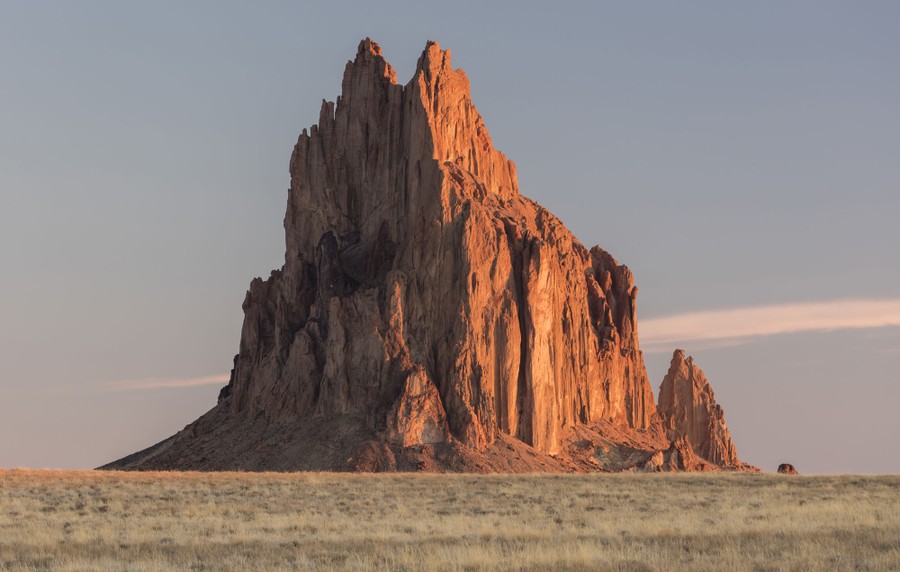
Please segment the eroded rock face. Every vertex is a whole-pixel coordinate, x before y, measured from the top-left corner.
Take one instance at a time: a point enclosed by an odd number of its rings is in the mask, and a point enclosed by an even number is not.
[[[111,466],[122,468],[364,469],[383,470],[430,467],[441,470],[570,470],[604,464],[575,443],[628,442],[633,466],[654,452],[670,449],[659,422],[638,341],[636,310],[637,289],[631,272],[598,246],[588,251],[554,215],[519,193],[515,165],[494,148],[483,121],[472,102],[466,73],[451,66],[450,52],[429,41],[411,81],[401,86],[377,44],[366,38],[346,67],[337,103],[322,102],[318,124],[302,132],[290,158],[290,187],[285,218],[286,249],[284,267],[252,282],[243,305],[245,317],[232,376],[215,409],[171,439]],[[702,451],[718,461],[736,459],[730,440],[708,444]],[[578,426],[588,438],[575,438]],[[617,468],[622,454],[608,462]]]
[[[423,369],[416,369],[409,374],[403,386],[400,396],[388,413],[387,438],[405,447],[421,444],[432,444],[446,442],[449,436],[445,412],[437,388],[427,375]]]
[[[291,186],[285,223],[287,246],[285,265],[265,282],[255,282],[244,305],[247,315],[228,405],[235,414],[295,415],[352,413],[363,415],[373,432],[385,429],[396,442],[408,445],[417,441],[395,417],[410,372],[426,386],[436,388],[432,427],[443,424],[442,405],[450,433],[470,447],[482,449],[503,432],[548,453],[557,450],[564,428],[603,418],[635,428],[648,428],[655,409],[638,346],[635,323],[635,288],[631,273],[600,248],[587,251],[552,214],[519,194],[515,166],[493,147],[483,121],[473,106],[465,73],[451,67],[450,53],[429,42],[411,82],[402,87],[376,44],[365,39],[344,72],[343,92],[336,105],[323,102],[319,124],[300,137],[291,159]]]
[[[688,437],[683,435],[672,442],[668,449],[656,451],[642,464],[637,467],[641,470],[651,472],[680,472],[687,471],[694,472],[715,471],[720,468],[695,455]]]
[[[714,393],[702,370],[694,364],[693,358],[685,356],[685,352],[679,349],[674,352],[668,372],[660,387],[658,412],[668,440],[675,441],[685,437],[695,453],[707,461],[724,468],[741,468],[745,465],[738,458],[735,447],[725,422],[723,409],[716,402]]]

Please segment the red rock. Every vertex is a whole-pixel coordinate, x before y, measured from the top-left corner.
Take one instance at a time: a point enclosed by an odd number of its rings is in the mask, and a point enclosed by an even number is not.
[[[674,352],[668,372],[660,387],[658,412],[667,438],[673,442],[685,438],[697,455],[710,463],[729,469],[739,469],[748,468],[738,457],[735,447],[725,422],[723,409],[716,402],[714,393],[702,370],[694,364],[693,358],[686,357],[683,350],[679,349]]]
[[[683,471],[690,471],[694,472],[703,471],[713,471],[719,468],[696,455],[690,442],[686,435],[682,436],[673,441],[669,448],[665,451],[661,451],[657,454],[661,455],[661,463],[660,470],[672,472]]]
[[[548,453],[557,451],[564,427],[600,419],[646,429],[655,409],[635,336],[635,289],[631,273],[598,247],[589,253],[552,214],[519,194],[515,166],[494,148],[481,118],[472,104],[466,74],[451,67],[450,53],[429,42],[411,83],[400,87],[376,43],[362,41],[355,62],[348,63],[337,108],[324,103],[319,125],[301,136],[291,161],[292,184],[285,224],[288,246],[284,268],[250,296],[251,302],[229,402],[233,413],[270,414],[282,410],[284,399],[266,400],[267,388],[296,387],[295,413],[363,414],[371,431],[380,431],[409,370],[416,369],[437,388],[451,434],[472,448],[483,449],[503,432]],[[391,437],[408,446],[418,438],[400,434],[404,425],[392,422]],[[311,368],[313,352],[320,357],[318,369]]]
[[[636,311],[637,288],[630,270],[597,246],[588,251],[554,215],[520,194],[515,165],[494,148],[484,122],[472,102],[466,73],[452,67],[450,52],[429,41],[410,82],[401,86],[377,44],[366,38],[346,66],[338,102],[322,102],[319,123],[300,135],[290,160],[291,181],[285,218],[286,250],[284,266],[265,280],[254,279],[243,305],[245,317],[232,376],[216,407],[179,435],[109,466],[120,468],[362,469],[371,470],[590,470],[635,467],[656,451],[668,451],[638,343]],[[573,443],[608,443],[617,452],[605,458]],[[684,444],[676,446],[677,466],[689,467]]]
[[[797,475],[798,473],[794,466],[791,464],[783,463],[778,466],[777,471],[778,474]]]

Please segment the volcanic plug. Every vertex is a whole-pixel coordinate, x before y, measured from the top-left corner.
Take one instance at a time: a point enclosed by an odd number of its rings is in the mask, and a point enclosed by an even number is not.
[[[743,469],[710,390],[692,403],[690,363],[675,364],[663,386],[665,415],[658,413],[639,346],[636,309],[637,291],[631,271],[598,246],[587,250],[553,214],[520,193],[515,165],[494,147],[484,122],[472,102],[467,75],[451,65],[451,52],[429,41],[408,84],[402,86],[376,43],[365,38],[344,71],[341,94],[334,103],[323,101],[318,123],[301,134],[290,158],[290,186],[284,223],[286,244],[284,265],[266,279],[254,278],[242,304],[245,316],[231,377],[214,408],[171,438],[104,467],[124,469],[275,470],[578,471]]]

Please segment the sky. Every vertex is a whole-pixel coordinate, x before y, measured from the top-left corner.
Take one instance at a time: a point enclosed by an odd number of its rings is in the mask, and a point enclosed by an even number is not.
[[[900,4],[893,2],[463,2],[55,2],[0,2],[0,467],[92,468],[167,438],[214,405],[238,347],[244,294],[251,279],[282,265],[289,156],[301,130],[317,121],[321,100],[338,96],[344,66],[364,36],[376,40],[405,84],[427,40],[438,40],[470,78],[473,98],[498,148],[517,163],[521,192],[553,211],[588,246],[599,244],[632,269],[639,287],[639,333],[655,393],[676,347],[684,348],[707,373],[742,458],[768,471],[787,461],[805,473],[900,473],[900,101]]]

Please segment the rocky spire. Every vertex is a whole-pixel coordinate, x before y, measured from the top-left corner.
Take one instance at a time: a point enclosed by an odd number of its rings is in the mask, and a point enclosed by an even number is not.
[[[668,372],[660,387],[658,412],[667,437],[671,442],[685,436],[695,453],[711,463],[727,468],[737,468],[743,466],[737,455],[735,447],[725,422],[723,408],[716,403],[714,393],[703,371],[695,365],[692,357],[685,357],[685,350],[677,349],[673,355]]]
[[[271,289],[259,287],[260,301],[251,287],[247,332],[233,382],[232,411],[280,412],[283,403],[259,398],[262,387],[294,387],[314,403],[297,398],[301,413],[310,408],[322,414],[365,413],[372,431],[380,431],[399,394],[412,370],[423,395],[439,395],[452,436],[475,448],[483,448],[503,432],[543,451],[556,451],[564,428],[600,418],[634,428],[649,428],[654,407],[634,328],[636,287],[630,272],[599,247],[589,253],[553,215],[519,195],[514,164],[494,148],[485,125],[472,102],[466,73],[452,68],[450,52],[429,41],[411,81],[401,88],[377,44],[366,39],[344,71],[343,90],[332,117],[332,105],[324,102],[319,125],[300,137],[291,160],[291,188],[285,224],[288,239],[284,274],[274,275]],[[433,383],[436,394],[421,388]]]
[[[608,447],[627,442],[635,463],[671,444],[663,438],[637,337],[636,287],[631,271],[599,247],[587,250],[553,214],[520,194],[514,164],[494,147],[483,120],[474,107],[465,73],[452,67],[450,52],[429,41],[408,84],[401,86],[377,44],[365,38],[345,67],[340,98],[321,104],[319,123],[301,133],[290,159],[290,190],[284,220],[286,247],[284,266],[265,279],[253,279],[245,299],[240,347],[230,381],[213,410],[173,438],[114,466],[148,468],[397,469],[409,455],[418,456],[412,465],[454,470],[572,470],[588,468],[574,459],[590,449],[573,443],[602,442],[619,467],[622,455]]]

